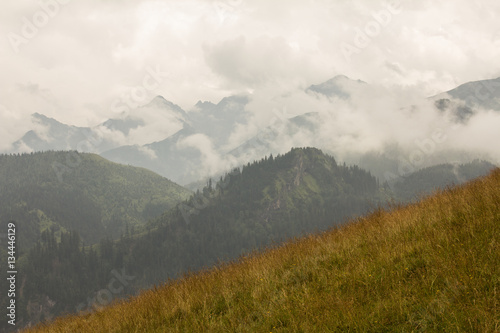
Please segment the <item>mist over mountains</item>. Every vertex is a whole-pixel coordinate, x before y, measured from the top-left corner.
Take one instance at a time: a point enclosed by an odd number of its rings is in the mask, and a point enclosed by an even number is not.
[[[12,145],[8,153],[55,150],[73,150],[96,153],[115,162],[148,168],[180,184],[186,184],[218,174],[235,166],[273,154],[283,153],[296,146],[315,146],[335,156],[340,160],[358,164],[368,169],[382,181],[388,181],[425,167],[441,163],[464,163],[479,157],[498,164],[500,155],[491,143],[500,139],[497,128],[500,123],[500,78],[466,83],[454,89],[426,99],[409,95],[402,89],[389,89],[340,75],[322,83],[276,95],[267,91],[255,91],[250,94],[225,97],[216,104],[209,101],[200,101],[188,111],[158,95],[145,105],[134,109],[126,109],[98,125],[91,127],[79,127],[68,125],[38,113],[32,115],[33,128]]]
[[[494,238],[499,215],[498,193],[500,158],[500,1],[323,0],[280,1],[204,0],[176,1],[93,1],[43,0],[2,2],[0,13],[0,156],[0,267],[5,268],[0,283],[1,333],[24,330],[74,331],[307,331],[491,331],[497,328],[495,289],[500,275]],[[117,302],[140,293],[159,295],[110,317]],[[236,261],[254,262],[233,279],[205,279],[212,272],[220,277],[238,272]],[[57,318],[73,314],[90,326],[79,329]],[[157,287],[165,282],[180,287],[161,294]],[[183,282],[184,275],[192,275],[199,289]],[[286,249],[280,260],[269,247]],[[261,251],[267,259],[259,264],[254,254]],[[297,253],[288,252],[296,244]]]

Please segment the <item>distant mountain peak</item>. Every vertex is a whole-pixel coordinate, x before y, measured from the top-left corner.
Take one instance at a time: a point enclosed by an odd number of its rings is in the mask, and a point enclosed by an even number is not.
[[[187,119],[187,115],[185,111],[178,105],[170,101],[165,99],[163,96],[159,95],[155,97],[148,103],[140,108],[157,108],[161,110],[161,111],[165,110],[172,111],[177,114],[178,118],[184,121]]]
[[[432,100],[448,99],[452,98],[464,102],[466,106],[475,108],[476,107],[481,107],[489,109],[500,110],[500,77],[493,79],[489,79],[469,82],[462,84],[455,88],[446,92],[430,97]]]
[[[154,98],[153,99],[153,100],[168,101],[163,97],[164,96],[158,95]]]
[[[337,75],[331,79],[351,79],[345,75],[341,74],[338,74],[340,75]]]
[[[36,112],[31,115],[31,116],[35,118],[43,118],[41,119],[45,118],[49,118],[44,115],[37,112]]]
[[[350,95],[349,89],[359,86],[363,86],[367,84],[366,82],[359,80],[354,80],[344,75],[338,75],[322,83],[316,85],[312,85],[305,91],[312,91],[323,95],[329,97],[338,97],[342,99],[349,99]]]
[[[40,124],[45,125],[49,125],[61,127],[72,127],[72,126],[64,124],[60,122],[53,118],[51,118],[42,114],[38,113],[33,113],[31,116],[33,121]]]
[[[207,108],[213,107],[217,105],[209,101],[203,101],[199,100],[195,105],[195,107],[202,109]]]
[[[48,117],[42,114],[36,112],[31,115],[32,118],[35,119],[45,121],[56,121],[55,119]]]
[[[322,83],[323,84],[334,82],[351,82],[356,83],[367,84],[367,83],[361,80],[357,79],[357,80],[349,78],[349,77],[345,75],[339,74]]]
[[[496,92],[496,91],[500,92],[500,77],[497,77],[499,78],[481,80],[466,82],[451,90],[447,91],[447,93],[457,93],[461,92],[465,90],[468,91],[472,88],[483,86],[488,90],[491,90],[491,92]]]
[[[149,103],[145,105],[146,107],[151,106],[160,106],[179,107],[170,101],[166,100],[163,96],[159,95],[158,95],[152,99]]]
[[[237,104],[244,105],[248,103],[249,101],[249,96],[245,95],[232,95],[223,98],[216,104],[215,104],[210,101],[203,101],[199,100],[195,105],[195,107],[202,109],[211,109],[215,107],[224,107],[231,104]]]

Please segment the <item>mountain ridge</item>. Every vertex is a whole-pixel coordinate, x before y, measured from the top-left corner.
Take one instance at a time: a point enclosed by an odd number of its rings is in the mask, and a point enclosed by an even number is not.
[[[498,233],[498,224],[500,193],[500,170],[497,169],[488,176],[459,187],[442,191],[417,203],[388,211],[378,210],[343,227],[293,241],[202,272],[168,282],[127,301],[118,302],[96,313],[59,318],[48,325],[40,325],[29,332],[47,332],[56,330],[77,332],[146,331],[174,330],[179,331],[397,331],[469,331],[494,332],[498,328],[497,301],[494,290],[498,284],[500,252],[494,238]]]
[[[318,93],[327,97],[337,97],[341,99],[347,99],[351,96],[349,90],[354,89],[361,87],[366,87],[367,83],[358,79],[359,80],[354,80],[344,75],[338,75],[322,83],[316,85],[312,85],[307,88],[306,92],[312,91]]]
[[[20,304],[38,304],[37,311],[21,306],[23,324],[38,322],[44,316],[48,318],[65,313],[83,310],[80,303],[108,284],[114,269],[121,269],[135,278],[127,284],[127,291],[118,296],[127,296],[171,278],[176,278],[190,271],[203,270],[221,261],[232,260],[243,254],[301,235],[344,223],[348,217],[358,216],[377,206],[386,197],[375,178],[365,171],[353,166],[338,165],[333,157],[323,154],[320,150],[312,148],[296,148],[284,155],[271,156],[233,170],[216,182],[209,180],[204,189],[132,232],[129,227],[116,241],[105,237],[98,244],[82,246],[82,241],[74,231],[61,231],[60,240],[49,230],[43,231],[41,239],[26,255],[19,269],[24,273],[25,288],[30,291],[19,299]],[[88,311],[98,304],[90,302]],[[62,290],[54,286],[65,285]]]
[[[77,128],[57,122],[62,128],[51,133],[50,120],[42,120],[43,129],[26,133],[23,138],[15,142],[13,150],[79,150],[98,153],[115,162],[149,168],[168,178],[185,185],[214,174],[210,171],[205,171],[199,168],[200,163],[220,165],[224,162],[242,163],[249,158],[258,159],[270,153],[284,153],[293,146],[301,145],[300,139],[305,136],[309,137],[327,120],[321,119],[299,123],[299,117],[308,118],[307,114],[311,114],[316,110],[307,110],[293,118],[280,116],[277,121],[274,117],[270,125],[257,131],[254,136],[240,136],[235,142],[234,130],[245,128],[251,116],[246,107],[252,100],[252,95],[237,95],[225,97],[216,103],[198,101],[192,110],[187,112],[172,102],[159,95],[146,104],[91,128]],[[433,97],[435,104],[436,114],[448,115],[452,122],[465,125],[480,111],[477,104],[471,105],[467,99],[478,100],[484,105],[500,106],[495,104],[500,95],[500,91],[496,85],[500,85],[499,78],[465,83],[452,90]],[[305,93],[327,97],[334,108],[335,101],[347,100],[354,91],[357,97],[363,89],[367,89],[370,85],[360,80],[353,80],[343,75],[338,75],[328,80],[306,88]],[[141,111],[149,114],[155,120],[148,122],[141,117]],[[316,142],[307,142],[308,145],[321,146],[321,139]],[[453,92],[466,90],[466,97]],[[194,128],[187,136],[178,134],[188,132],[187,128]],[[268,149],[281,144],[287,148]],[[171,161],[176,168],[164,166]],[[356,159],[347,161],[351,163],[358,163]],[[282,129],[281,133],[272,133]],[[163,141],[166,147],[160,147]],[[370,168],[370,164],[363,167]],[[443,163],[444,159],[437,161]],[[326,146],[321,148],[328,150]]]
[[[73,152],[40,152],[31,154],[15,155],[0,155],[0,186],[3,190],[0,194],[0,217],[2,221],[15,220],[27,226],[20,228],[21,239],[27,248],[40,239],[40,232],[46,229],[78,231],[86,244],[96,243],[105,235],[116,239],[125,229],[125,225],[138,227],[145,224],[148,219],[154,217],[189,196],[191,192],[172,182],[146,169],[121,165],[108,161],[99,155]],[[73,208],[78,201],[79,211]]]

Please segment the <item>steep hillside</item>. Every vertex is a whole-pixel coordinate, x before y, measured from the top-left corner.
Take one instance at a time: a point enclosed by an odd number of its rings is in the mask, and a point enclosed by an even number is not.
[[[144,169],[120,165],[110,162],[96,155],[71,152],[47,152],[19,155],[0,155],[0,221],[14,220],[18,222],[19,240],[25,249],[29,249],[40,237],[40,233],[44,230],[52,229],[59,233],[65,230],[77,231],[87,245],[95,243],[105,236],[116,238],[128,228],[141,226],[149,219],[160,215],[166,210],[190,195],[189,191],[154,173]]]
[[[152,231],[148,234],[134,239],[129,246],[131,250],[122,254],[128,259],[126,265],[130,271],[141,277],[136,281],[145,287],[184,272],[210,266],[221,260],[230,260],[250,251],[306,233],[322,230],[342,222],[349,217],[362,215],[383,201],[383,196],[374,177],[367,172],[356,167],[338,166],[333,158],[314,148],[297,148],[284,155],[263,159],[235,170],[214,184],[210,183],[189,200],[169,211],[151,224]]]
[[[63,233],[59,243],[53,235],[45,233],[42,241],[26,257],[21,270],[24,275],[25,292],[20,299],[20,323],[35,323],[44,318],[49,319],[61,314],[98,308],[109,303],[110,298],[99,298],[99,290],[108,290],[108,284],[116,278],[112,271],[124,272],[133,278],[112,297],[122,297],[186,273],[213,266],[219,262],[235,259],[242,254],[307,233],[325,229],[343,223],[348,217],[361,215],[374,208],[384,199],[375,178],[367,172],[356,167],[338,165],[333,158],[314,148],[294,149],[285,155],[263,159],[234,170],[216,183],[210,181],[202,191],[164,214],[144,227],[144,232],[132,235],[127,234],[116,241],[104,240],[95,248],[81,247],[81,242],[76,235]]]
[[[59,319],[47,326],[41,326],[29,332],[205,332],[303,332],[349,331],[400,332],[498,332],[500,325],[498,292],[500,272],[500,251],[498,241],[500,226],[500,170],[496,169],[490,176],[460,187],[444,191],[415,204],[390,211],[378,211],[338,229],[288,243],[284,245],[199,274],[186,277],[146,292],[127,302],[120,302],[96,313]]]

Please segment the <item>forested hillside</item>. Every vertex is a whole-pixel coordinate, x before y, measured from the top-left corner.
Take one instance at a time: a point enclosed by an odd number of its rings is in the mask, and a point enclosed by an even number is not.
[[[459,187],[443,191],[418,203],[388,211],[380,210],[334,230],[301,239],[211,270],[167,283],[128,301],[112,305],[97,313],[58,319],[54,323],[34,329],[29,332],[493,332],[497,332],[500,324],[498,313],[498,290],[500,271],[500,254],[498,242],[500,214],[500,169],[489,176]]]
[[[355,166],[340,165],[331,157],[314,148],[297,148],[284,155],[271,156],[231,171],[217,181],[209,180],[203,190],[174,206],[175,198],[186,197],[186,190],[146,170],[113,164],[95,155],[71,153],[48,153],[18,156],[1,156],[3,171],[16,177],[2,177],[2,203],[9,213],[8,218],[18,221],[18,230],[28,235],[21,239],[20,246],[26,254],[21,261],[20,275],[23,287],[18,299],[20,324],[27,325],[65,313],[94,310],[110,303],[113,299],[126,296],[191,271],[196,271],[302,235],[340,225],[349,218],[364,214],[390,200],[405,201],[418,197],[420,191],[427,192],[471,178],[493,167],[490,163],[478,162],[459,166],[445,165],[421,170],[416,174],[401,178],[394,186],[380,185],[370,173]],[[22,245],[30,240],[34,244],[32,248]],[[115,285],[119,276],[123,283]],[[143,221],[157,215],[147,223]]]
[[[117,238],[128,229],[136,228],[142,225],[149,219],[160,215],[180,201],[189,197],[190,192],[182,187],[146,169],[125,166],[110,162],[97,155],[72,152],[45,152],[17,155],[0,155],[0,221],[15,220],[18,224],[20,248],[28,249],[39,240],[42,230],[54,230],[58,239],[61,231],[77,231],[85,244],[93,244],[106,237]]]
[[[333,158],[314,148],[297,148],[284,155],[263,159],[235,170],[219,180],[216,184],[210,184],[188,201],[171,210],[151,224],[156,230],[134,241],[128,256],[131,271],[136,271],[139,277],[148,285],[162,281],[165,276],[174,277],[180,272],[207,267],[221,260],[234,259],[240,255],[265,246],[307,233],[325,229],[340,224],[350,217],[364,214],[385,200],[375,178],[370,173],[353,166],[338,165]]]
[[[142,234],[126,235],[114,242],[109,239],[101,241],[98,247],[84,247],[76,233],[63,233],[60,242],[48,231],[43,234],[42,240],[27,256],[23,266],[24,293],[20,301],[24,308],[24,324],[50,318],[61,313],[95,309],[108,303],[113,298],[135,293],[141,288],[149,288],[168,279],[177,277],[187,272],[209,267],[221,260],[230,260],[254,250],[280,242],[293,237],[339,225],[351,217],[363,214],[374,208],[385,199],[375,179],[369,173],[354,166],[337,165],[333,157],[325,155],[316,148],[294,149],[285,155],[266,158],[235,170],[215,183],[209,182],[203,191],[149,223]],[[111,299],[100,297],[99,291],[105,290],[118,271],[130,277],[119,293],[113,293]]]

